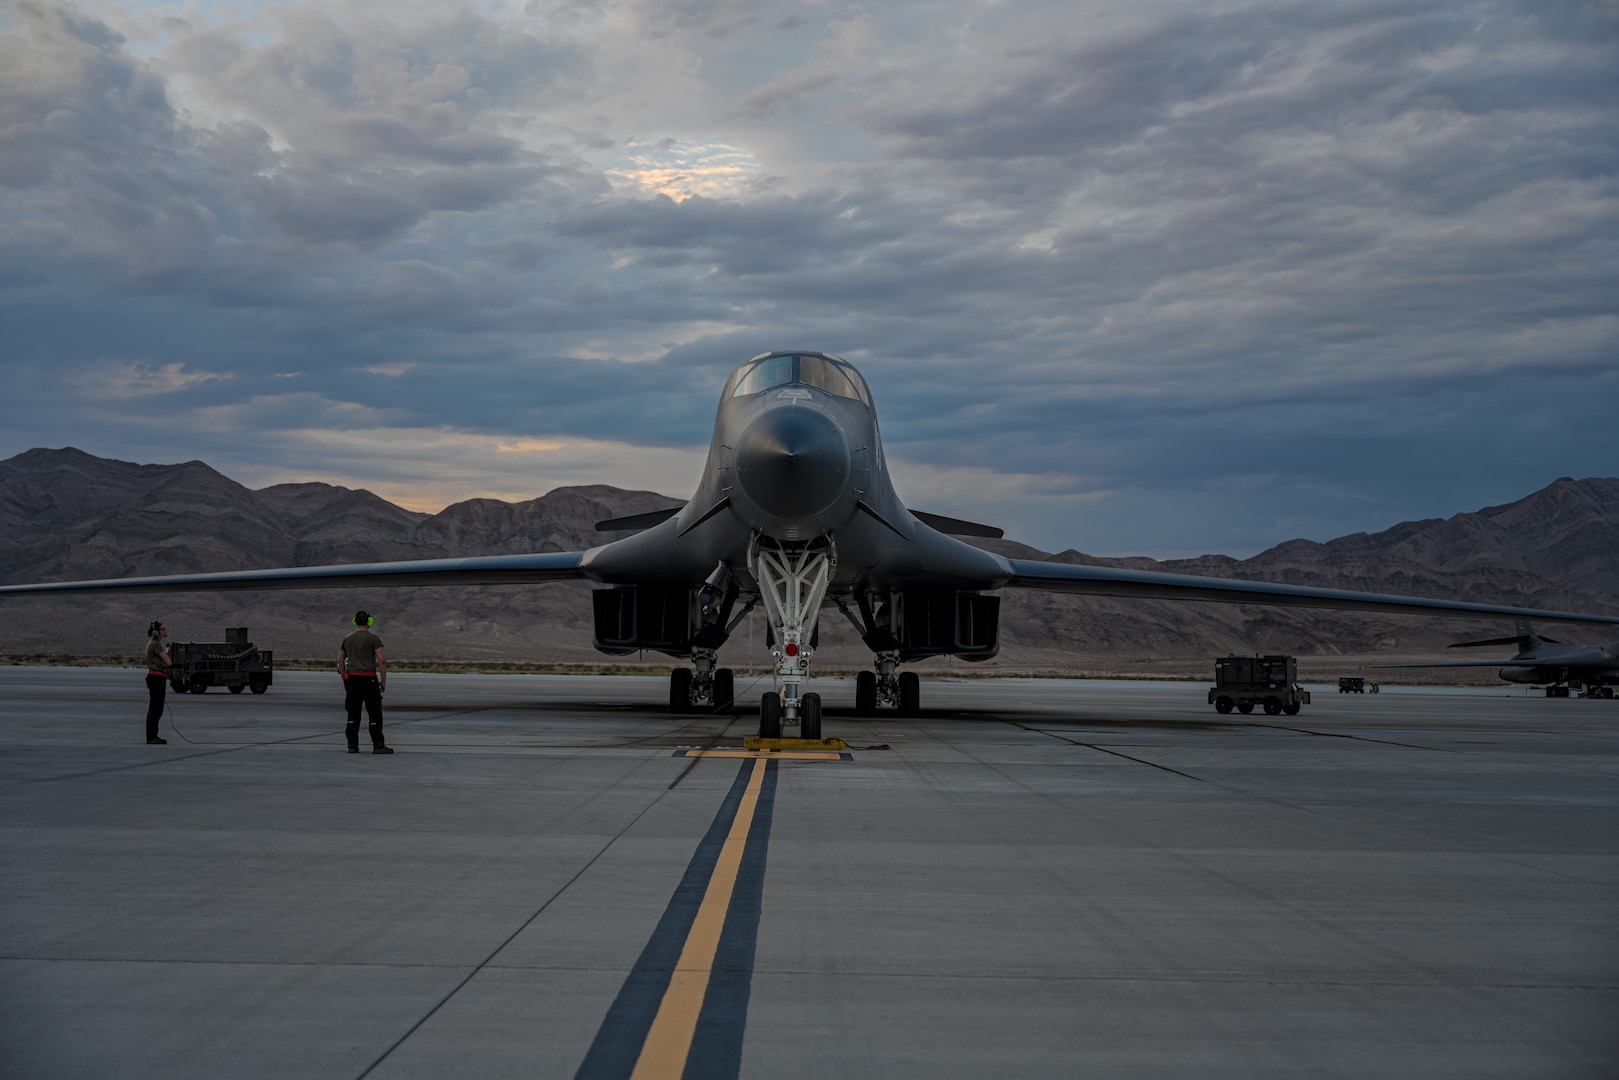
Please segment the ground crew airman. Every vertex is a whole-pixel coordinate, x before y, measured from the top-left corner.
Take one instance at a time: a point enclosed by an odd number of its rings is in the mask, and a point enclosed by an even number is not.
[[[159,736],[159,726],[164,707],[170,659],[162,643],[162,637],[167,634],[167,628],[159,621],[152,621],[149,626],[145,657],[146,663],[146,682],[149,698],[146,720],[146,740],[148,744],[163,745],[168,741]]]
[[[383,729],[382,696],[386,688],[387,666],[383,641],[369,629],[375,621],[365,610],[356,612],[353,621],[356,628],[344,638],[338,651],[337,666],[344,682],[347,723],[345,730],[348,752],[359,753],[358,734],[362,703],[368,715],[370,735],[374,754],[393,754],[393,750],[384,744]]]

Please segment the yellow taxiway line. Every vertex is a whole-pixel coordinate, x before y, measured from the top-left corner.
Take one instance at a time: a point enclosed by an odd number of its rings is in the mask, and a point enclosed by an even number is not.
[[[678,1080],[683,1075],[705,996],[766,769],[763,761],[756,761],[728,835],[721,849],[709,884],[631,1076],[631,1080]],[[764,759],[770,755],[745,755]]]

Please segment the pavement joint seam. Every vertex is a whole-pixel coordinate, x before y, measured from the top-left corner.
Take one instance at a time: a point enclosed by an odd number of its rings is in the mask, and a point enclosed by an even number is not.
[[[671,784],[655,796],[628,822],[601,846],[599,850],[566,881],[556,888],[548,898],[482,961],[390,1045],[357,1076],[355,1080],[363,1080],[441,1009],[558,899],[576,883],[632,828],[666,797],[700,759],[693,759],[692,764]],[[724,736],[728,724],[712,737],[711,744]]]
[[[1427,746],[1383,739],[1376,739],[1360,735],[1300,728],[1284,725],[1251,721],[1241,726],[1286,731],[1327,738],[1337,738],[1444,753],[1463,753],[1450,748]]]
[[[1097,744],[1069,738],[1058,733],[1009,720],[1002,721],[1021,730],[1044,735],[1071,745],[1087,748],[1160,770],[1239,795],[1251,795],[1252,793],[1235,788],[1163,765],[1116,751]]]

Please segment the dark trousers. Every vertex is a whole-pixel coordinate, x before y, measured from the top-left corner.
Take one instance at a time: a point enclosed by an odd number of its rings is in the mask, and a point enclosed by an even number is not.
[[[149,673],[145,678],[149,696],[149,703],[146,718],[146,736],[148,740],[159,737],[159,726],[164,707],[167,683],[167,679],[162,676]]]
[[[383,730],[382,697],[378,680],[375,676],[349,675],[345,681],[345,706],[347,713],[346,737],[349,746],[357,747],[361,708],[363,704],[369,719],[369,733],[374,747],[384,746]]]

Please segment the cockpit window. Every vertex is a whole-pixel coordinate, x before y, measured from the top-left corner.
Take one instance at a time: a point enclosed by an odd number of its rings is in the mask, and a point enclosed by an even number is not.
[[[755,394],[774,387],[793,382],[794,355],[767,357],[754,365],[738,382],[733,396],[745,396]]]
[[[787,354],[765,356],[733,376],[732,396],[746,396],[791,383],[814,387],[841,397],[857,399],[870,406],[870,396],[861,376],[847,364],[824,356]]]
[[[799,357],[799,369],[797,382],[825,390],[838,396],[849,397],[857,397],[851,382],[839,366],[820,357],[804,355]]]

